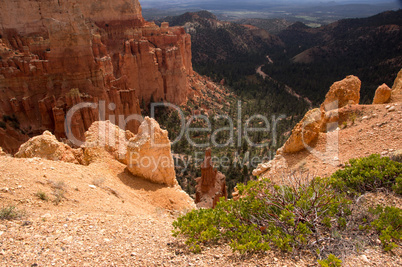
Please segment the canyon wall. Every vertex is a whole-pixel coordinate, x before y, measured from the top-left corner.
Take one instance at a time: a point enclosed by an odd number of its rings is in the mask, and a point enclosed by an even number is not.
[[[81,0],[38,0],[34,1],[22,0],[0,0],[0,146],[11,152],[15,152],[20,144],[30,136],[40,134],[46,130],[50,130],[60,139],[68,137],[71,132],[79,140],[84,140],[84,133],[94,121],[101,119],[110,119],[111,115],[115,116],[117,124],[120,115],[128,116],[141,113],[140,102],[147,103],[151,100],[181,104],[186,101],[188,77],[193,74],[191,59],[191,38],[181,27],[170,27],[166,22],[160,27],[143,19],[139,2],[135,0]],[[92,102],[100,105],[83,108],[74,113],[69,124],[65,124],[69,109],[83,102]],[[140,122],[130,120],[125,128],[133,132],[137,131]]]

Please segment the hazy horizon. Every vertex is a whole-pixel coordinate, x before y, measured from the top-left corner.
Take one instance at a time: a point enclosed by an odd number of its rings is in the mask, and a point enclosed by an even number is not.
[[[280,1],[268,0],[252,0],[246,2],[242,0],[223,0],[219,1],[211,0],[175,0],[171,1],[163,0],[139,0],[143,8],[144,17],[151,20],[160,19],[169,16],[181,15],[186,12],[193,12],[202,10],[206,10],[215,14],[219,19],[232,21],[235,20],[249,18],[263,18],[267,19],[276,18],[284,18],[293,21],[300,20],[314,27],[330,23],[340,19],[351,18],[368,17],[389,10],[397,10],[402,8],[402,0],[387,0],[383,1],[379,0],[338,0],[334,1],[326,0],[284,0]]]

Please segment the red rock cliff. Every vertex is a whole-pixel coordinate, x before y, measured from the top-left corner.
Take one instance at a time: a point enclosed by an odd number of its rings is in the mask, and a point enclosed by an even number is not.
[[[152,96],[155,101],[162,100],[177,104],[185,103],[187,95],[187,79],[193,72],[191,62],[191,38],[182,28],[170,27],[166,23],[159,27],[144,20],[141,13],[141,6],[137,0],[99,0],[38,0],[34,1],[22,0],[0,0],[0,144],[12,153],[19,147],[4,144],[20,144],[26,140],[26,136],[40,134],[45,130],[50,130],[59,138],[65,138],[67,133],[73,132],[78,139],[84,138],[84,133],[95,120],[99,120],[99,108],[85,108],[76,112],[72,118],[71,127],[66,127],[65,119],[69,110],[75,105],[82,102],[102,102],[106,108],[105,117],[124,115],[140,114],[139,101],[149,102]],[[126,129],[136,132],[139,125],[136,121],[130,121]],[[8,134],[6,143],[5,132],[15,131],[13,139]],[[9,120],[13,116],[15,124],[11,125]]]

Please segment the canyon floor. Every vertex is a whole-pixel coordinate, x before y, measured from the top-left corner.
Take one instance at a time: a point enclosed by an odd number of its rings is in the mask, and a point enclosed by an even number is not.
[[[36,158],[28,159],[19,159],[8,156],[0,156],[0,208],[15,206],[22,216],[14,220],[0,220],[0,261],[2,266],[214,266],[317,266],[315,257],[307,252],[297,255],[283,254],[277,251],[271,251],[262,254],[242,255],[232,252],[228,246],[222,245],[204,248],[202,254],[194,254],[188,251],[184,245],[184,240],[174,238],[171,233],[173,221],[192,206],[184,192],[179,188],[170,188],[154,184],[133,176],[126,170],[126,166],[112,159],[105,159],[85,166]],[[288,167],[309,170],[320,175],[328,175],[340,167],[350,158],[364,156],[374,153],[381,153],[387,155],[394,150],[402,148],[402,105],[397,103],[389,105],[353,106],[346,113],[355,115],[344,123],[337,132],[339,136],[339,165],[335,166],[329,162],[322,162],[306,151],[295,154],[287,157]],[[344,266],[402,266],[402,249],[398,248],[393,254],[383,252],[379,244],[370,245],[366,244],[363,248],[343,251]],[[386,192],[365,195],[366,206],[377,202],[402,208],[402,199]],[[326,142],[325,136],[320,136],[315,147],[318,151],[325,146]]]

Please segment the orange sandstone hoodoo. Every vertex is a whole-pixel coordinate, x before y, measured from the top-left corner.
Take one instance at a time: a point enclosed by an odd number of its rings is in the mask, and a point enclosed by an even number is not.
[[[195,202],[199,208],[214,208],[218,202],[221,197],[227,198],[226,183],[226,177],[220,172],[215,169],[214,168],[212,163],[211,150],[209,147],[206,151],[204,161],[201,166],[201,177],[196,178],[197,185],[196,186],[196,197]]]

